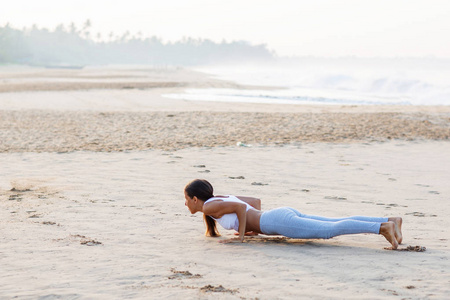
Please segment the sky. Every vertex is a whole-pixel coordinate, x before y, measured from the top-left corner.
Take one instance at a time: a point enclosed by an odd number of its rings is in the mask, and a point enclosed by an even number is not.
[[[254,44],[264,44],[279,56],[306,56],[329,57],[354,56],[361,57],[427,57],[450,58],[450,0],[296,0],[292,1],[284,0],[272,1],[260,0],[156,0],[63,0],[13,0],[2,3],[0,11],[0,27],[8,23],[15,28],[31,27],[33,24],[53,30],[59,24],[69,25],[73,21],[79,28],[88,18],[92,24],[91,32],[95,35],[99,32],[105,37],[111,32],[120,35],[128,31],[132,34],[142,33],[142,37],[157,36],[165,42],[179,40],[185,37],[209,39],[217,42],[226,41],[244,40]]]

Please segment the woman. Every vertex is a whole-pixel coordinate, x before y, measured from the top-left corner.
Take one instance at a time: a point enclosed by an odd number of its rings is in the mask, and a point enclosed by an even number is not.
[[[219,236],[216,226],[216,220],[226,229],[234,229],[239,233],[239,237],[228,241],[236,240],[242,242],[246,232],[261,233],[267,235],[281,235],[292,238],[309,239],[326,239],[345,234],[370,233],[381,234],[391,243],[393,249],[397,249],[398,244],[402,242],[402,235],[401,231],[402,217],[384,218],[356,216],[347,218],[328,218],[303,214],[293,208],[287,207],[278,208],[264,212],[261,211],[261,203],[259,199],[249,197],[223,196],[213,196],[213,186],[207,181],[202,179],[195,179],[185,186],[184,192],[186,200],[185,204],[192,214],[203,211],[207,229],[206,236]]]

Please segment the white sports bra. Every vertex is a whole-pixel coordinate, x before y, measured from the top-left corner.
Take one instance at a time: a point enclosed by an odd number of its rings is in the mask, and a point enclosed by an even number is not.
[[[224,229],[229,230],[233,229],[237,231],[239,230],[239,221],[237,216],[236,213],[229,213],[231,214],[226,214],[222,216],[223,217],[217,219],[213,218],[215,220],[221,225]],[[213,197],[205,201],[205,205],[208,202],[219,200],[230,202],[237,202],[241,203],[246,204],[246,211],[251,210],[249,209],[254,209],[252,206],[236,197],[231,195],[226,195],[228,196],[217,197]]]

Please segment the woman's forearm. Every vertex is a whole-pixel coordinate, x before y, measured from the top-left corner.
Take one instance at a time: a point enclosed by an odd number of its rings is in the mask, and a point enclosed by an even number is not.
[[[242,196],[237,196],[238,199],[247,203],[253,207],[259,210],[261,210],[261,200],[258,198]]]
[[[243,240],[245,235],[246,229],[246,223],[247,213],[245,205],[241,205],[236,213],[237,216],[239,221],[239,238],[242,243]]]

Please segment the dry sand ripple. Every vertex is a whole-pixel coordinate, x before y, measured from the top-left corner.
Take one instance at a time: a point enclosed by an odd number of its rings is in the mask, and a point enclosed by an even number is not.
[[[97,151],[116,151],[158,149],[172,150],[195,146],[202,147],[234,145],[238,142],[253,144],[274,144],[296,142],[340,142],[383,141],[391,139],[412,140],[418,139],[433,140],[448,140],[450,136],[450,113],[439,114],[386,112],[368,113],[300,113],[227,112],[89,112],[24,110],[26,111],[0,111],[0,152],[62,152],[82,150]]]

